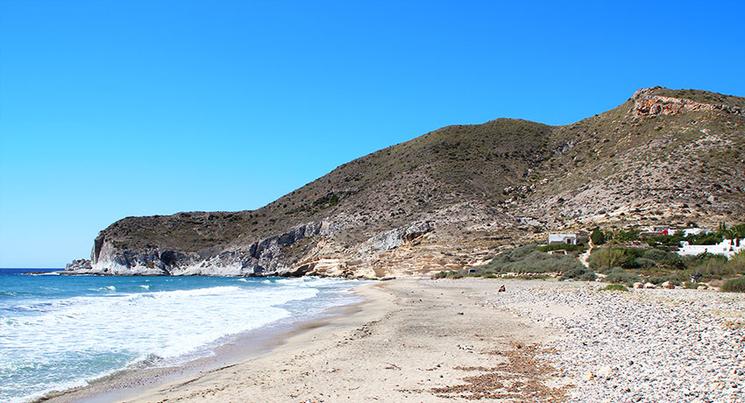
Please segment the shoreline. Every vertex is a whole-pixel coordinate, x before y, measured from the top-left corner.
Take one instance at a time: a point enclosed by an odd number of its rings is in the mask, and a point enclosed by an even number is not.
[[[352,401],[443,402],[479,400],[495,401],[745,401],[745,363],[745,295],[682,289],[642,289],[625,292],[602,291],[602,284],[591,282],[562,282],[550,280],[479,279],[441,280],[406,278],[364,285],[355,289],[365,300],[341,309],[323,319],[305,322],[271,343],[271,347],[261,354],[236,358],[236,363],[129,389],[127,396],[82,400],[91,402],[116,400],[130,402],[179,401],[345,402]],[[82,401],[70,393],[65,401]]]
[[[205,350],[212,354],[201,356],[172,365],[160,367],[151,367],[137,368],[137,363],[91,380],[85,385],[59,390],[50,391],[33,398],[28,402],[93,402],[127,401],[136,397],[149,389],[198,377],[210,372],[228,368],[240,363],[270,354],[272,350],[310,329],[322,328],[339,316],[354,314],[360,311],[360,305],[367,303],[365,297],[357,291],[375,284],[362,284],[351,289],[362,300],[346,304],[327,308],[310,318],[295,317],[282,319],[273,323],[235,335],[227,336],[212,343],[215,347],[205,346]]]

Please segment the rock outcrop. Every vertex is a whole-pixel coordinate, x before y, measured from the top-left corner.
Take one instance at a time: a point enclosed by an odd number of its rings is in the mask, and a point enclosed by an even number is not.
[[[741,221],[745,211],[745,98],[692,90],[671,90],[658,87],[638,91],[618,108],[566,126],[550,126],[521,120],[499,119],[478,125],[449,126],[355,160],[259,209],[235,212],[186,212],[167,216],[127,217],[105,228],[94,241],[90,265],[79,261],[69,265],[67,273],[170,275],[318,275],[380,277],[391,275],[416,275],[444,269],[458,269],[468,263],[487,259],[502,248],[529,240],[542,239],[545,232],[592,226],[715,224],[722,221]]]

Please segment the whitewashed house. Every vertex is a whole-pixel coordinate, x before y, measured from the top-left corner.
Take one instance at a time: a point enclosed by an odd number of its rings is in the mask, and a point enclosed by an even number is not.
[[[566,244],[577,245],[577,235],[572,233],[559,233],[555,234],[549,234],[548,239],[548,244]]]
[[[691,245],[686,241],[681,242],[678,254],[685,256],[688,255],[698,255],[702,253],[719,254],[724,255],[729,258],[740,251],[745,249],[745,238],[741,239],[734,239],[732,240],[726,239],[719,243],[714,245]]]

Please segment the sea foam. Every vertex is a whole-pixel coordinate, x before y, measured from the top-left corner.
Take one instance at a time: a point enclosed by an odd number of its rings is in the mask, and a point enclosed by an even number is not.
[[[329,302],[316,301],[320,288],[349,288],[349,284],[338,280],[312,279],[281,279],[269,284],[259,282],[237,283],[242,286],[225,285],[165,291],[149,291],[150,285],[131,285],[142,292],[116,292],[117,287],[112,285],[98,287],[100,294],[48,300],[26,300],[0,313],[0,378],[0,401],[15,400],[23,390],[24,399],[34,392],[78,385],[82,379],[90,379],[144,360],[153,365],[170,365],[210,353],[210,348],[225,337],[261,327],[311,309],[319,309]],[[17,316],[5,315],[6,311],[16,312]]]

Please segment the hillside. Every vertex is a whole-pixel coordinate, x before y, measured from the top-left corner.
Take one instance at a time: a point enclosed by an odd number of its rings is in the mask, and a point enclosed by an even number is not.
[[[72,271],[108,274],[161,274],[288,275],[315,274],[365,276],[408,274],[461,267],[466,263],[493,255],[499,248],[553,230],[576,228],[596,223],[605,225],[711,223],[745,217],[745,99],[697,90],[671,90],[658,87],[639,91],[617,108],[567,126],[551,126],[520,120],[500,119],[477,125],[449,126],[355,160],[257,210],[236,212],[194,212],[163,216],[125,218],[104,229],[94,241],[91,266],[75,264]]]

